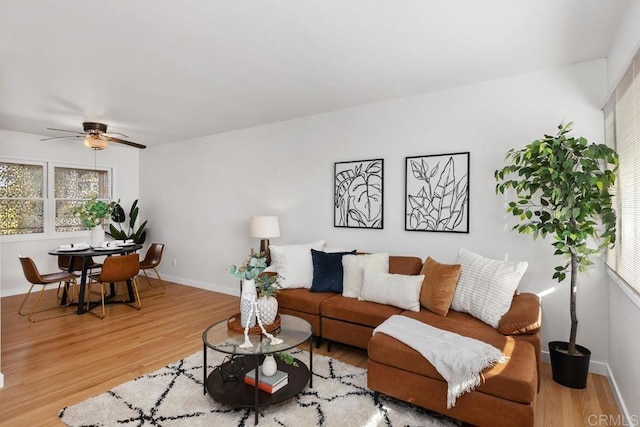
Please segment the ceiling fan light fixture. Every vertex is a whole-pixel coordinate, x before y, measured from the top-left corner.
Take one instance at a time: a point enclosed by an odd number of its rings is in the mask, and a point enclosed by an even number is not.
[[[108,145],[108,144],[105,140],[100,139],[98,135],[88,135],[84,140],[84,145],[94,150],[101,150],[105,149]]]

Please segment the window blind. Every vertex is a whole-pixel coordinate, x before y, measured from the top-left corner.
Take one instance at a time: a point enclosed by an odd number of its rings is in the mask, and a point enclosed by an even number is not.
[[[616,187],[614,191],[614,204],[617,214],[617,228],[616,247],[607,252],[607,263],[627,284],[640,294],[640,53],[633,60],[629,68],[604,108],[605,136],[608,145],[614,147],[619,155],[619,166]]]

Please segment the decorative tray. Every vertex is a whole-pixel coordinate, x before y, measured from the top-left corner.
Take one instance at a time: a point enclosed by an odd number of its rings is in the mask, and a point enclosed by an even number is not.
[[[237,313],[230,317],[227,322],[227,326],[228,330],[238,333],[243,334],[245,328],[241,326],[241,313]],[[273,323],[263,325],[265,330],[268,332],[274,331],[280,328],[281,320],[279,313],[275,319]],[[248,329],[248,334],[253,335],[258,335],[262,334],[262,330],[258,324],[255,326]]]

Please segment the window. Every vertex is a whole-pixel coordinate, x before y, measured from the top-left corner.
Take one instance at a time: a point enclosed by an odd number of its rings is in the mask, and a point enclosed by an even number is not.
[[[43,164],[18,163],[0,162],[0,235],[40,234],[44,233],[45,225],[45,168]]]
[[[640,53],[633,60],[631,65],[604,108],[605,124],[605,135],[607,144],[615,148],[620,157],[616,188],[614,194],[614,204],[617,214],[617,235],[615,248],[607,252],[607,263],[619,276],[637,292],[640,293]]]
[[[81,231],[87,229],[79,218],[73,215],[74,209],[95,195],[99,199],[106,201],[110,200],[109,175],[108,170],[94,170],[63,167],[54,167],[54,187],[55,209],[55,232]]]
[[[17,161],[1,159],[0,164],[0,236],[33,236],[86,231],[86,227],[73,213],[76,207],[93,197],[106,201],[111,200],[111,169],[92,169],[41,162]]]

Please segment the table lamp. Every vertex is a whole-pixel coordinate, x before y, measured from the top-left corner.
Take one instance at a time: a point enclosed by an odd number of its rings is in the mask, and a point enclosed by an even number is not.
[[[279,221],[277,216],[255,216],[251,218],[249,235],[253,238],[261,238],[260,251],[265,253],[267,265],[270,265],[271,260],[269,246],[269,238],[280,237]]]

